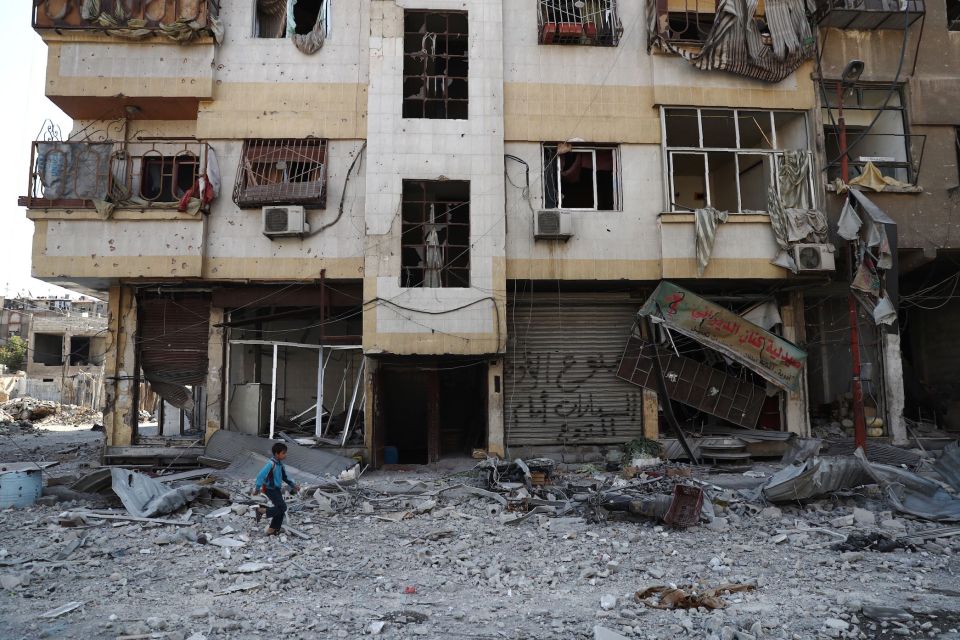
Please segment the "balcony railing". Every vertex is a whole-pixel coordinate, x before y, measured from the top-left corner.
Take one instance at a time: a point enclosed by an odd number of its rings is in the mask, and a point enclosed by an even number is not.
[[[194,140],[155,139],[129,143],[116,142],[36,141],[32,147],[28,195],[19,198],[19,205],[35,209],[52,208],[86,209],[102,208],[103,204],[132,209],[159,208],[177,208],[184,197],[197,185],[199,178],[206,175],[209,144]]]
[[[616,46],[623,31],[617,12],[617,0],[540,0],[538,14],[538,40],[540,44],[563,44],[609,46]]]
[[[97,30],[123,37],[138,38],[159,33],[181,42],[189,41],[198,36],[212,35],[219,13],[220,0],[34,0],[32,27],[38,30]]]
[[[902,29],[911,25],[925,14],[924,0],[816,0],[816,7],[813,17],[815,23],[822,27],[831,27],[840,29],[859,30]]]
[[[861,176],[868,162],[877,167],[881,174],[909,185],[917,185],[925,146],[926,134],[871,133],[864,135],[851,130],[847,135],[849,177],[852,179]],[[841,169],[839,132],[828,130],[825,134],[827,161],[827,178],[830,182],[841,177]]]

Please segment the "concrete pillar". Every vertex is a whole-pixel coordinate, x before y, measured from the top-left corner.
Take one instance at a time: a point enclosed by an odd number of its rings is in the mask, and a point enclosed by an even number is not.
[[[134,338],[137,325],[137,306],[133,288],[116,285],[110,287],[109,297],[108,345],[104,369],[105,373],[104,380],[105,393],[104,410],[104,423],[107,446],[126,446],[132,444],[132,421],[138,413],[133,405],[133,392],[135,352]]]
[[[810,437],[811,431],[807,382],[807,366],[805,365],[796,391],[788,392],[785,405],[786,423],[787,431],[797,434],[802,437]],[[783,322],[783,333],[785,338],[806,349],[806,342],[804,312],[804,300],[803,293],[799,291],[792,291],[790,295],[789,303],[781,307],[781,315]]]
[[[364,388],[364,445],[368,453],[367,461],[373,463],[377,454],[375,450],[376,444],[374,437],[374,423],[377,418],[375,409],[377,400],[375,394],[378,390],[374,383],[377,374],[378,364],[376,359],[364,356],[364,378],[363,382]],[[376,460],[377,464],[382,464],[383,460]]]
[[[216,326],[224,321],[224,309],[217,307],[211,307],[210,313],[208,347],[208,371],[205,385],[206,397],[206,417],[205,442],[211,437],[214,432],[222,428],[223,408],[223,377],[225,328]]]
[[[644,388],[642,392],[643,428],[644,437],[651,440],[655,440],[659,439],[659,412],[658,395],[655,391]]]
[[[502,458],[505,457],[504,401],[503,357],[489,362],[488,369],[488,403],[487,408],[488,430],[488,442],[487,447],[488,453]]]
[[[908,445],[908,437],[904,415],[904,388],[900,334],[898,329],[893,332],[882,331],[883,362],[884,370],[884,389],[886,401],[888,431],[894,445]]]

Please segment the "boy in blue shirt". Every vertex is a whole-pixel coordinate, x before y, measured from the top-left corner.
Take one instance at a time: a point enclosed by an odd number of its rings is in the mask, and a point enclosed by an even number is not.
[[[282,493],[282,483],[287,483],[291,488],[292,493],[299,491],[299,486],[289,479],[284,468],[283,461],[287,454],[287,445],[279,442],[272,446],[272,457],[257,475],[254,495],[264,493],[274,505],[270,508],[258,506],[256,510],[256,521],[259,523],[263,516],[267,515],[271,518],[270,525],[266,531],[266,535],[279,535],[287,508]]]

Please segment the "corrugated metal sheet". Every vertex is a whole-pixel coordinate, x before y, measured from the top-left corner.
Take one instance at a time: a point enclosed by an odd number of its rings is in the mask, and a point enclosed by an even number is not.
[[[509,345],[505,363],[505,416],[507,445],[581,445],[625,442],[642,434],[642,393],[640,389],[617,378],[616,372],[641,302],[632,302],[624,296],[565,295],[541,298],[515,299],[508,310]]]
[[[244,457],[247,452],[254,452],[268,459],[272,455],[271,448],[276,441],[256,436],[218,430],[212,434],[206,446],[206,456],[232,462]],[[298,446],[290,444],[285,462],[299,470],[318,476],[325,474],[336,475],[355,466],[356,460],[321,449]],[[256,471],[250,479],[254,479]]]
[[[201,385],[205,383],[208,367],[208,340],[210,308],[210,299],[208,295],[198,294],[182,294],[175,297],[166,296],[162,297],[141,298],[139,302],[139,335],[137,343],[141,365],[145,377],[152,385],[154,390],[166,400],[177,407],[188,408],[192,403],[192,394],[182,385]]]

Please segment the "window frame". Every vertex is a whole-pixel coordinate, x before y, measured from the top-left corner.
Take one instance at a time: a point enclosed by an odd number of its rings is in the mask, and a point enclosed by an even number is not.
[[[556,168],[555,176],[548,175],[553,172],[546,162],[546,155],[550,148],[555,155],[559,143],[541,143],[541,152],[542,174],[545,178],[542,196],[543,209],[576,212],[623,212],[622,187],[620,149],[620,145],[612,145],[579,143],[573,144],[571,150],[567,153],[591,153],[593,161],[593,197],[594,207],[590,208],[578,207],[564,207],[562,189],[562,166],[557,157],[553,158],[550,164],[555,164]],[[612,191],[613,207],[609,209],[599,209],[599,187],[596,169],[596,155],[597,150],[610,150],[612,158]],[[547,182],[548,178],[556,190],[556,207],[547,206]]]
[[[788,113],[803,117],[803,130],[806,146],[802,149],[807,155],[810,168],[807,183],[807,198],[811,205],[816,201],[814,183],[814,160],[811,142],[810,120],[807,112],[802,110],[745,108],[705,107],[682,105],[660,105],[663,168],[666,200],[664,211],[671,213],[692,213],[695,209],[674,203],[675,186],[674,159],[675,155],[702,155],[704,163],[704,206],[713,207],[710,180],[709,153],[733,153],[736,176],[737,211],[727,211],[734,215],[769,214],[768,210],[751,210],[744,214],[741,183],[740,156],[762,156],[770,158],[767,174],[768,183],[779,191],[779,185],[776,179],[777,170],[785,151],[796,149],[781,146],[778,134],[775,113]],[[704,147],[703,113],[711,111],[732,112],[735,141],[735,147]],[[697,119],[697,139],[699,146],[670,146],[667,135],[667,115],[669,111],[695,111]],[[753,113],[764,113],[768,115],[771,135],[770,149],[742,147],[741,124],[740,112]]]
[[[907,184],[918,185],[919,164],[915,168],[915,160],[911,140],[915,136],[910,133],[909,118],[907,106],[906,83],[896,84],[894,94],[897,98],[897,104],[891,104],[892,100],[888,101],[886,107],[874,106],[864,106],[863,91],[880,91],[886,93],[891,89],[889,84],[856,83],[849,91],[853,94],[844,100],[844,111],[863,111],[873,113],[899,112],[902,133],[887,134],[870,132],[870,135],[884,135],[903,138],[903,160],[873,162],[878,169],[906,169]],[[821,95],[827,96],[820,108],[823,125],[824,146],[826,151],[827,141],[831,136],[837,139],[837,154],[840,154],[839,139],[839,126],[833,124],[837,118],[831,119],[830,115],[838,112],[838,104],[836,100],[836,88],[838,80],[821,80]],[[848,124],[847,145],[856,140],[863,126]],[[825,160],[825,175],[830,182],[829,174],[840,167],[840,160],[830,162],[834,159],[828,156]],[[851,168],[864,166],[866,163],[850,157],[848,164]],[[848,147],[848,153],[852,152],[854,144]]]
[[[575,7],[582,14],[578,15],[559,5],[564,2],[574,5],[573,0],[537,0],[537,25],[538,31],[537,40],[539,45],[561,45],[613,47],[618,46],[623,33],[623,27],[620,21],[618,0],[594,0],[598,6],[596,12],[586,15],[582,12],[586,7]],[[599,24],[594,20],[598,17],[608,25],[601,29]],[[562,16],[571,19],[561,20]]]
[[[252,38],[259,40],[288,40],[291,36],[287,33],[286,26],[286,20],[284,20],[284,30],[282,36],[272,37],[263,36],[259,35],[260,25],[259,21],[258,0],[252,0],[253,5],[252,20]],[[322,0],[321,13],[325,16],[324,25],[324,39],[328,40],[333,36],[332,27],[332,0]]]
[[[471,41],[469,12],[464,10],[403,9],[403,48],[401,64],[401,95],[400,114],[402,119],[417,120],[470,120],[470,51]],[[424,14],[424,30],[431,16],[444,16],[446,32],[407,32],[408,17],[415,14]],[[425,53],[421,72],[415,72],[416,54],[407,53],[407,37],[420,35],[425,42],[432,33],[434,53]],[[449,53],[449,47],[442,53],[436,53],[437,38],[442,38],[446,48],[452,37],[463,37],[464,51],[462,55]],[[456,81],[462,81],[466,95],[465,99],[450,97],[450,89]],[[462,60],[465,67],[464,76],[450,75],[450,66],[453,59]],[[421,82],[422,99],[418,94],[407,95],[407,84],[414,79]],[[465,22],[464,32],[452,31],[450,21],[452,16],[458,16]],[[428,73],[431,60],[438,67],[437,59],[444,61],[444,74],[436,75]],[[428,107],[437,103],[443,106],[443,116],[427,116]],[[408,107],[419,105],[420,115],[408,114]],[[463,105],[463,115],[458,112],[451,116],[451,108]],[[436,86],[442,86],[439,97],[431,97],[431,91],[436,92]]]
[[[405,178],[401,182],[400,207],[400,264],[399,287],[411,289],[468,289],[472,287],[472,223],[470,207],[472,194],[472,180],[445,180]],[[426,229],[428,225],[443,226],[446,233],[442,243],[437,247],[442,250],[444,257],[443,263],[439,270],[440,284],[436,286],[427,286],[427,256]],[[466,190],[466,199],[454,200],[407,200],[406,195],[408,186],[419,189],[425,199],[429,186],[434,184],[443,184],[463,186]],[[447,215],[450,210],[465,207],[465,222],[457,222],[452,220],[427,222],[425,217],[435,204],[448,204]],[[404,255],[408,249],[418,252],[416,248],[423,248],[423,253],[421,258],[423,266],[412,266],[404,264]],[[466,228],[466,245],[449,243],[450,227]],[[448,258],[448,247],[460,252],[454,256],[455,260],[465,255],[465,266],[455,266],[453,260]],[[419,205],[420,215],[415,221],[408,221],[406,217],[410,205]],[[421,232],[415,237],[419,242],[407,242],[408,224]],[[418,284],[411,284],[407,273],[412,270],[419,271],[421,276]]]

